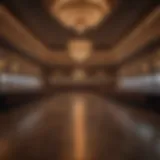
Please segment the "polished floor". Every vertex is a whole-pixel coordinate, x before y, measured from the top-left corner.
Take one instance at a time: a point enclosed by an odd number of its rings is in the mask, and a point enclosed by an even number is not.
[[[95,95],[85,94],[68,93],[66,94],[61,94],[41,100],[28,105],[23,106],[0,113],[0,160],[108,160],[156,160],[160,159],[160,118],[158,114],[139,108],[134,109],[129,106],[122,106],[103,98]]]

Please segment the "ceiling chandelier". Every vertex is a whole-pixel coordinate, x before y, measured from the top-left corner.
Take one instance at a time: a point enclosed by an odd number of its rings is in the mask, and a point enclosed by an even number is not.
[[[104,17],[110,13],[111,9],[110,0],[47,0],[51,2],[49,3],[47,3],[48,8],[50,13],[59,20],[59,22],[63,24],[66,27],[71,28],[75,30],[79,33],[83,33],[85,30],[96,27],[104,18]]]

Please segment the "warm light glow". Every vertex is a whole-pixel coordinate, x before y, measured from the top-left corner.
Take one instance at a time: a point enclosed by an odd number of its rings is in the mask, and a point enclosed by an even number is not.
[[[73,121],[74,125],[73,123],[74,141],[73,140],[74,144],[74,159],[77,160],[85,160],[86,158],[86,135],[85,130],[86,132],[85,127],[85,100],[83,98],[79,97],[74,97],[73,108]]]
[[[11,67],[10,66],[12,73],[18,73],[18,72],[20,69],[20,64],[17,62],[12,62]]]
[[[65,26],[71,28],[75,30],[79,33],[83,33],[86,30],[97,26],[110,11],[111,10],[111,6],[109,2],[109,0],[67,0],[56,0],[55,2],[52,0],[50,0],[50,2],[48,5],[49,10],[51,14],[55,16],[59,21],[61,23]]]
[[[5,69],[6,65],[6,61],[4,60],[0,60],[0,71],[3,71]]]
[[[68,46],[69,56],[75,61],[79,63],[83,63],[85,61],[91,56],[92,48],[92,43],[90,41],[84,40],[73,40],[69,42]]]
[[[72,74],[73,78],[73,80],[78,81],[84,80],[86,78],[86,74],[85,71],[78,69],[77,69],[73,72],[73,76]]]

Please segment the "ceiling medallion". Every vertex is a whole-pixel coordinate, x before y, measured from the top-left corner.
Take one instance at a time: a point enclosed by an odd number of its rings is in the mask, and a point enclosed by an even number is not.
[[[75,30],[79,33],[83,33],[84,31],[97,26],[103,20],[106,15],[110,13],[111,7],[110,3],[108,2],[111,0],[49,0],[53,3],[48,3],[49,12],[54,16],[65,26],[69,28],[71,28]]]

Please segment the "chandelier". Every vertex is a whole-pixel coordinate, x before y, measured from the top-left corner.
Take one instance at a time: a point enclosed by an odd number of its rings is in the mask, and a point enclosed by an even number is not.
[[[78,33],[82,33],[86,30],[96,27],[104,18],[104,17],[110,13],[111,7],[109,0],[48,0],[51,2],[47,4],[49,11],[52,15],[52,16],[56,17],[59,22],[66,27],[76,30]]]

